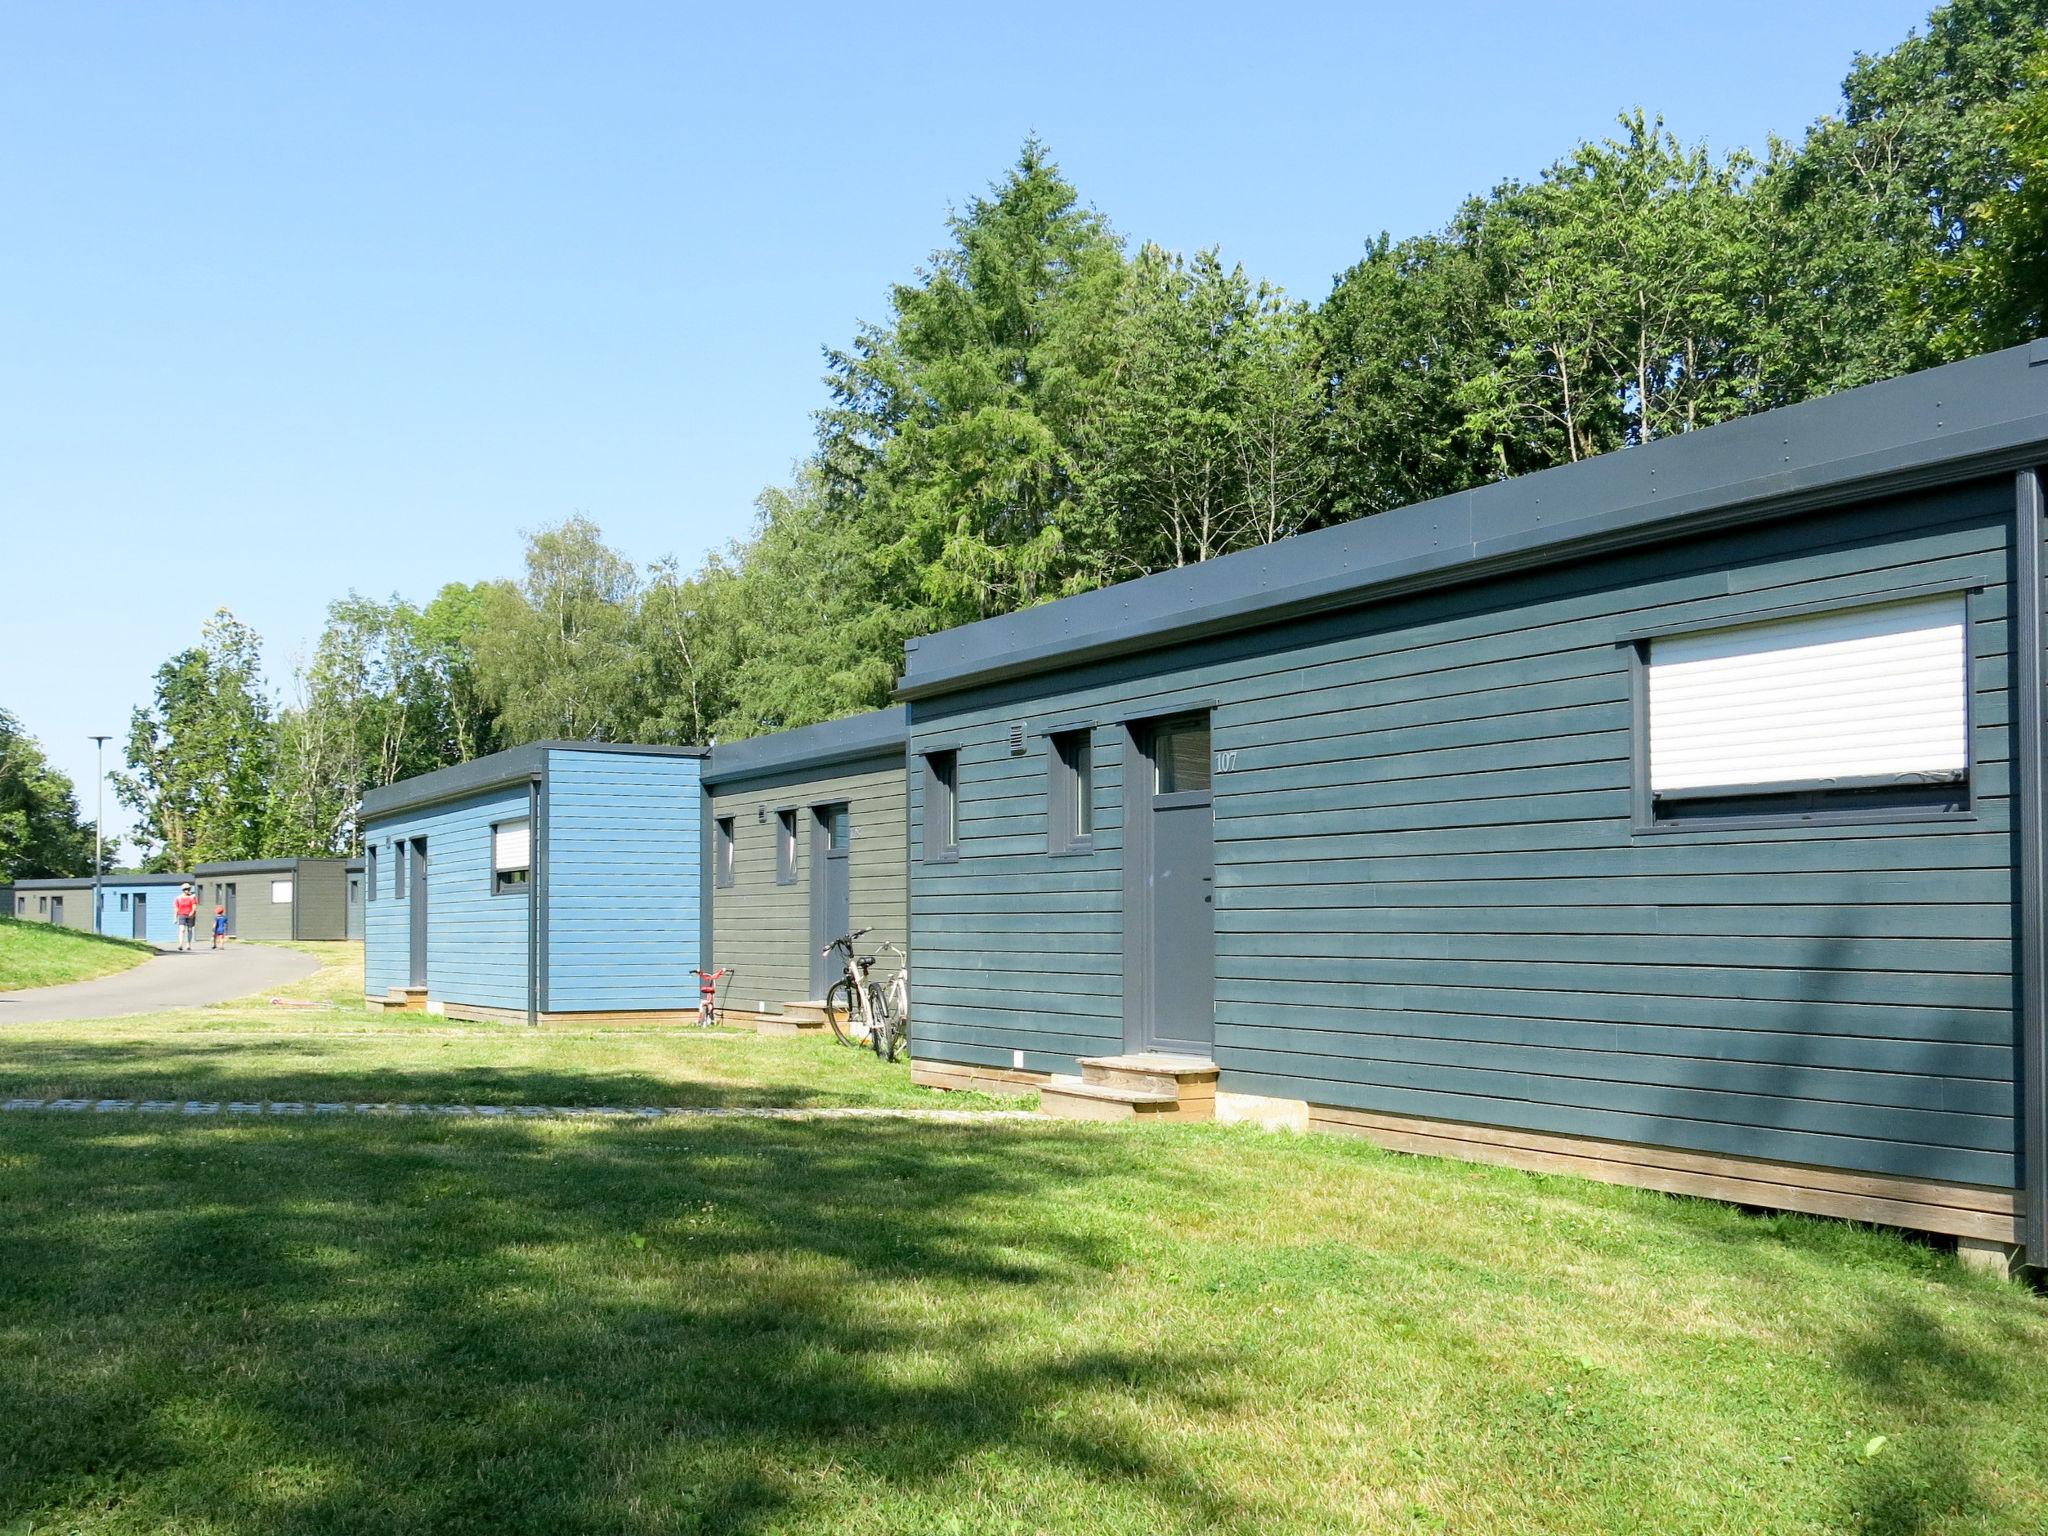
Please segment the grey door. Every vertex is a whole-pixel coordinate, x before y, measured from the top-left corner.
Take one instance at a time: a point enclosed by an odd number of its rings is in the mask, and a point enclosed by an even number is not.
[[[347,885],[347,902],[345,916],[345,938],[354,939],[361,937],[361,926],[364,876],[358,875],[349,875]]]
[[[52,895],[49,899],[49,923],[61,926],[64,922],[63,899],[62,895]]]
[[[1134,1018],[1126,1017],[1127,1048],[1208,1055],[1214,1040],[1215,928],[1213,898],[1214,849],[1209,720],[1203,714],[1160,721],[1139,733],[1141,755],[1139,789],[1144,808],[1142,888],[1134,935],[1140,995]]]
[[[132,937],[138,940],[147,939],[147,893],[137,892],[133,896],[131,905],[132,917]]]
[[[412,839],[409,867],[410,940],[410,985],[415,988],[428,986],[428,855],[426,838]]]
[[[821,953],[832,941],[848,933],[850,926],[850,808],[844,803],[813,807],[811,879],[812,934],[811,947],[813,997],[822,997],[831,983],[844,975],[841,955]]]

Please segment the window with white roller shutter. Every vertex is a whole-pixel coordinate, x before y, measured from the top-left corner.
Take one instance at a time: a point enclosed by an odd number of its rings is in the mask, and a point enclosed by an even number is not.
[[[492,890],[497,894],[517,893],[529,887],[531,872],[531,826],[528,818],[518,818],[494,824],[492,828],[493,870]]]
[[[1648,787],[1660,814],[1689,802],[1776,796],[1896,803],[1901,792],[1926,801],[1966,782],[1969,769],[1969,661],[1965,597],[1954,594],[1814,614],[1650,639],[1644,656]]]

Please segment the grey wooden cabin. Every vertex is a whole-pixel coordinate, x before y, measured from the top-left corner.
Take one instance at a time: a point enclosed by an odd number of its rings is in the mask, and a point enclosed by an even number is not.
[[[928,1081],[989,1083],[1069,1072],[1087,1055],[1149,1048],[1214,1058],[1220,1100],[1302,1106],[1307,1123],[1390,1145],[1914,1227],[2048,1254],[2048,1140],[2043,1140],[2042,465],[2048,461],[2048,344],[2034,344],[1435,501],[913,642],[900,692],[910,705],[914,1049]]]
[[[285,857],[270,859],[208,863],[195,866],[192,876],[200,901],[199,930],[210,933],[216,907],[226,907],[229,937],[251,940],[340,940],[347,937],[347,860],[339,858]]]
[[[9,910],[21,921],[52,923],[86,931],[94,929],[93,883],[90,877],[73,878],[34,878],[18,880],[13,884]]]
[[[905,712],[901,707],[714,747],[704,776],[709,805],[710,964],[736,968],[725,997],[736,1012],[778,1016],[796,1005],[817,1002],[841,971],[819,952],[840,935],[862,926],[875,930],[860,942],[865,953],[885,939],[908,946]],[[885,956],[876,978],[894,973]]]

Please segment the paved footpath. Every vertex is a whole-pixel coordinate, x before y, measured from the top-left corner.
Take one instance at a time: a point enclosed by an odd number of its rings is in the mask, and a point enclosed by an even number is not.
[[[0,993],[0,1029],[11,1023],[36,1023],[107,1018],[203,1006],[250,996],[300,980],[317,970],[321,961],[306,952],[272,945],[233,943],[223,950],[165,951],[129,970],[88,981]]]
[[[0,1102],[0,1112],[173,1114],[198,1117],[405,1116],[529,1119],[748,1119],[771,1120],[897,1119],[964,1124],[1040,1119],[1034,1112],[874,1107],[666,1107],[462,1105],[280,1101],[209,1101],[13,1098]]]

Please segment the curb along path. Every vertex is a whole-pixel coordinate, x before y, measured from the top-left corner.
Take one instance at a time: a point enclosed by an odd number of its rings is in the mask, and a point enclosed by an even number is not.
[[[750,1119],[773,1120],[899,1119],[961,1124],[1040,1119],[1031,1111],[853,1107],[654,1107],[491,1105],[277,1101],[237,1101],[13,1098],[0,1102],[0,1112],[117,1113],[172,1114],[197,1117],[298,1117],[305,1116],[505,1118],[512,1119]]]

